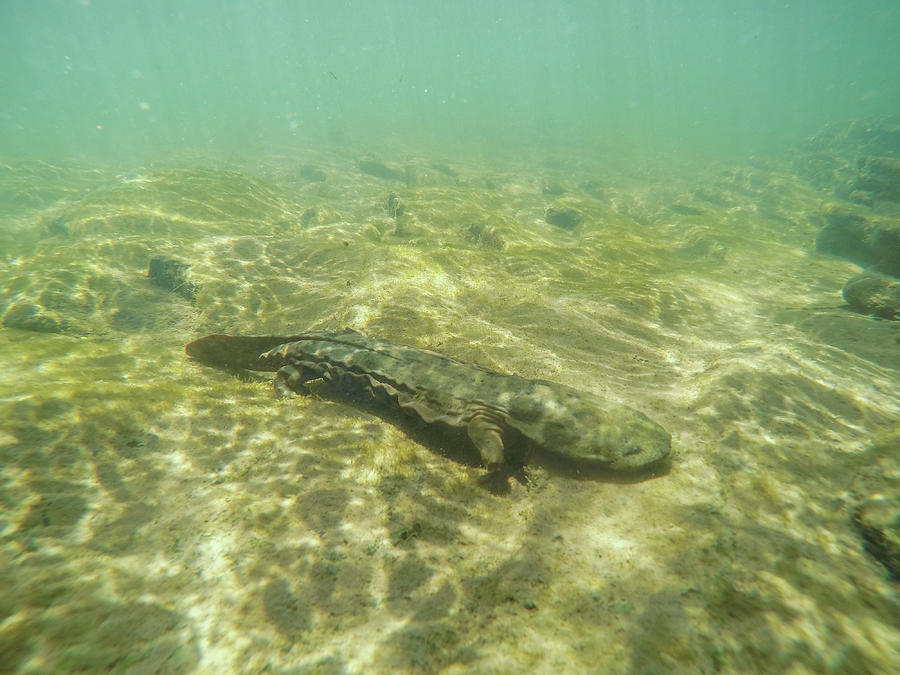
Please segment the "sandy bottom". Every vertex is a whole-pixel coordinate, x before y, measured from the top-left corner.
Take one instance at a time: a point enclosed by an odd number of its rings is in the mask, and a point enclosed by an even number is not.
[[[400,181],[360,173],[353,158],[320,154],[307,158],[326,178],[285,159],[250,168],[148,168],[122,173],[31,164],[3,167],[0,297],[0,589],[0,670],[25,673],[117,670],[133,672],[601,672],[606,673],[889,672],[900,649],[900,602],[883,566],[866,552],[850,518],[855,505],[874,494],[897,495],[900,481],[900,325],[847,312],[840,287],[859,268],[812,251],[824,195],[774,164],[698,173],[613,172],[580,165],[450,166],[413,158]],[[504,372],[559,381],[642,410],[673,433],[670,472],[638,483],[601,481],[531,465],[502,491],[485,487],[482,469],[435,451],[371,414],[320,397],[274,400],[268,375],[227,373],[188,362],[184,343],[208,332],[264,334],[342,327],[441,352]],[[189,263],[193,297],[156,287],[147,280],[147,261],[156,255]],[[576,210],[582,221],[570,230],[546,223],[548,208]]]

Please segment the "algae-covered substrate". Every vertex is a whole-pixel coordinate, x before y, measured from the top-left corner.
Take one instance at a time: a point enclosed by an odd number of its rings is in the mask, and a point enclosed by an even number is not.
[[[534,162],[496,166],[409,159],[393,174],[376,175],[365,162],[324,153],[242,167],[189,164],[118,171],[26,163],[2,167],[2,295],[0,433],[0,662],[4,671],[273,672],[886,672],[897,663],[900,609],[895,582],[866,548],[851,516],[864,499],[897,497],[900,477],[900,324],[851,313],[839,292],[856,265],[814,252],[824,194],[777,163],[673,174]],[[673,450],[666,472],[638,481],[603,479],[531,464],[500,486],[485,484],[483,468],[421,443],[382,418],[320,396],[275,400],[269,375],[213,369],[187,360],[183,345],[204,333],[283,334],[347,327],[505,372],[561,382],[640,410],[672,432]],[[147,278],[152,258],[176,261],[176,282]]]

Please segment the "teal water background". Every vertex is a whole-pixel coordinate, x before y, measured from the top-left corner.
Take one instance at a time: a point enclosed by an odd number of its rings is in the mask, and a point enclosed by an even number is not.
[[[7,157],[80,158],[138,162],[194,152],[247,157],[326,143],[477,151],[486,156],[539,147],[627,157],[738,155],[777,149],[831,121],[892,113],[900,102],[900,8],[894,0],[830,1],[638,2],[432,1],[278,2],[220,1],[5,0],[0,6],[0,152]]]

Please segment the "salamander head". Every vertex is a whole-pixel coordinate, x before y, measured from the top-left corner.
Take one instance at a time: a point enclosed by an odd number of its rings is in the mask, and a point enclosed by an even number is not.
[[[599,464],[617,471],[635,471],[661,460],[669,454],[671,445],[670,434],[639,411],[623,406],[610,406],[594,396],[547,383],[524,395],[514,397],[509,404],[510,424],[548,450],[573,460]]]
[[[671,446],[671,435],[641,412],[625,407],[615,407],[602,410],[594,430],[586,434],[579,439],[575,439],[568,453],[578,459],[601,462],[616,470],[635,470],[657,462],[669,454]]]

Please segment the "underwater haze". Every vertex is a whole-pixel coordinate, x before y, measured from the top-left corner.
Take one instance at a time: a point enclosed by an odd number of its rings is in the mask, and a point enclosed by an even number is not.
[[[900,638],[900,5],[894,1],[347,1],[0,0],[0,673],[329,673],[877,674],[897,672]]]
[[[727,155],[770,149],[835,120],[893,112],[900,103],[897,5],[889,0],[835,1],[636,2],[356,1],[327,3],[260,1],[6,1],[0,4],[0,58],[3,62],[0,101],[0,151],[8,156],[77,157],[138,161],[194,151],[245,156],[299,148],[311,143],[397,144],[506,154],[541,146],[654,157],[673,153]]]

